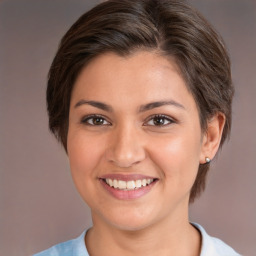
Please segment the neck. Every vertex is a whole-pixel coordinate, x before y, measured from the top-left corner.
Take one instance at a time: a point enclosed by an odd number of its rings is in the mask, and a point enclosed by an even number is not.
[[[181,255],[196,256],[200,256],[201,238],[199,232],[189,223],[188,218],[178,218],[162,220],[156,224],[139,230],[123,230],[102,222],[94,214],[93,219],[94,225],[87,233],[85,241],[87,246],[87,250],[91,256],[99,255],[112,256],[121,255],[125,256],[138,255],[156,256],[160,255],[163,256],[171,255],[175,256]]]

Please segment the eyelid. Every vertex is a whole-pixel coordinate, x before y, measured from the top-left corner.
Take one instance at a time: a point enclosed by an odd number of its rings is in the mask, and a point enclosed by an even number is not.
[[[174,123],[178,122],[173,118],[169,116],[162,114],[156,114],[149,116],[143,124],[143,126],[153,126],[158,127],[156,126],[163,127],[167,126],[169,125],[173,123]],[[168,120],[169,123],[168,124],[158,125],[148,125],[147,123],[153,119],[155,118],[162,118]]]
[[[108,120],[104,115],[96,114],[91,114],[89,115],[83,116],[81,120],[81,123],[85,125],[94,126],[105,126],[112,125],[110,121],[108,121]],[[103,120],[109,123],[107,124],[96,125],[88,123],[88,119],[89,120],[95,118],[100,118],[105,119]]]

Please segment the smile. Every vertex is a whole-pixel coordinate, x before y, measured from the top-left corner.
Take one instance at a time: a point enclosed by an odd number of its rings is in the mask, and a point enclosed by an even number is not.
[[[109,185],[109,186],[114,188],[117,189],[126,191],[140,189],[141,187],[145,187],[151,184],[154,180],[155,179],[140,179],[127,181],[114,179],[106,178],[108,179],[104,179],[105,183]]]
[[[99,178],[100,183],[107,192],[116,199],[123,200],[137,199],[145,195],[150,192],[159,180],[158,178],[148,177],[150,176],[138,175],[134,174],[134,175],[111,174],[110,174]]]

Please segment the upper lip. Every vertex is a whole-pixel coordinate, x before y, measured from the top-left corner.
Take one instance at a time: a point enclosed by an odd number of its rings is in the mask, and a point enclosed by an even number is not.
[[[156,177],[149,176],[140,174],[105,174],[107,175],[103,175],[98,178],[103,179],[110,179],[115,180],[113,179],[127,181],[135,180],[152,179],[156,179]]]

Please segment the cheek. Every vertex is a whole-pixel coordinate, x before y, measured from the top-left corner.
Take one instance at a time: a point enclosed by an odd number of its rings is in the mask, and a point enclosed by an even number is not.
[[[95,141],[95,138],[92,138],[92,136],[84,136],[84,133],[82,131],[79,131],[68,134],[68,155],[69,159],[72,178],[75,185],[79,193],[85,202],[91,207],[93,207],[94,201],[91,200],[97,192],[97,188],[95,186],[95,181],[97,180],[98,174],[97,170],[99,170],[98,166],[99,166],[102,154],[102,147],[99,146],[99,141]]]
[[[68,135],[68,153],[70,164],[71,171],[73,176],[74,180],[79,177],[84,176],[89,176],[96,175],[98,174],[93,172],[93,171],[99,162],[100,156],[102,155],[101,148],[97,142],[92,138],[88,136],[81,136],[79,132],[75,132]]]
[[[178,186],[188,186],[192,185],[196,176],[198,169],[199,164],[200,148],[200,137],[196,138],[188,134],[187,136],[171,136],[161,140],[151,141],[150,157],[159,168],[161,175],[168,181],[170,181]]]

